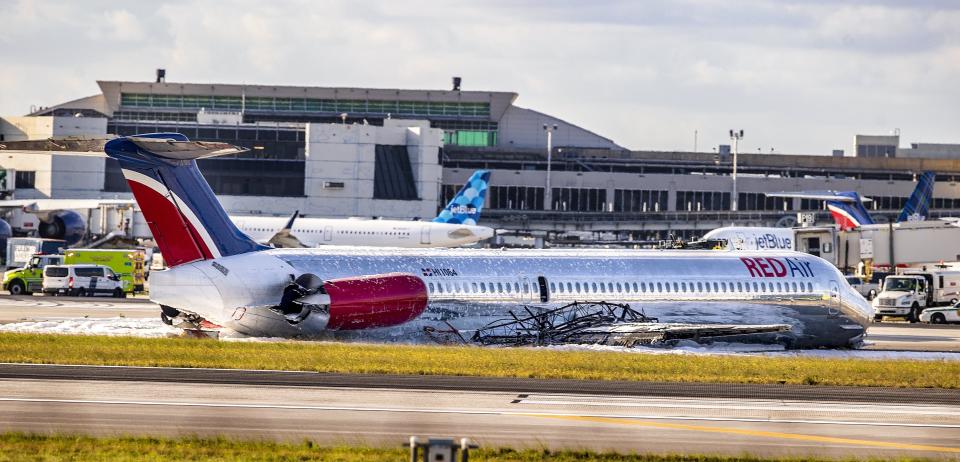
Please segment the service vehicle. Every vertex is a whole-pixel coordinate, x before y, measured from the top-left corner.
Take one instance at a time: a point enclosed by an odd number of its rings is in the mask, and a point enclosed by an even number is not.
[[[60,254],[66,246],[66,242],[62,240],[26,237],[8,238],[6,252],[6,268],[20,268],[25,267],[35,254]]]
[[[68,249],[64,251],[65,257],[64,264],[70,265],[77,264],[95,264],[110,267],[125,283],[125,291],[130,294],[143,292],[145,283],[145,263],[146,253],[144,249]]]
[[[869,282],[858,276],[847,275],[846,279],[849,285],[868,300],[873,300],[879,291],[881,285],[877,282]]]
[[[929,308],[923,311],[920,316],[920,321],[926,323],[938,324],[955,323],[960,323],[960,304],[955,304],[955,305],[944,307],[935,307]]]
[[[108,267],[101,265],[83,264],[75,265],[48,265],[43,272],[42,290],[44,294],[79,296],[109,295],[118,298],[125,297],[126,293],[123,287],[125,283],[121,278]]]
[[[926,308],[931,307],[956,304],[960,299],[960,271],[948,271],[944,270],[930,271],[916,271],[910,270],[898,275],[891,275],[885,279],[882,290],[873,301],[875,311],[874,320],[880,322],[884,316],[903,317],[912,322],[918,322],[922,313]]]
[[[43,270],[46,266],[63,264],[64,255],[59,254],[36,254],[31,257],[22,268],[6,271],[3,278],[2,289],[7,291],[12,295],[29,295],[35,292],[39,292],[42,286]]]

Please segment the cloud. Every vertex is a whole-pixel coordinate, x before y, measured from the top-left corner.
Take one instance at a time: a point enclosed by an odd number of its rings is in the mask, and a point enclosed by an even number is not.
[[[730,127],[748,130],[745,148],[822,154],[847,145],[856,131],[901,129],[908,141],[951,142],[960,118],[960,85],[960,10],[955,2],[750,0],[733,4],[718,0],[594,1],[555,0],[470,2],[390,1],[369,2],[288,0],[283,2],[183,0],[162,3],[126,1],[121,8],[106,0],[79,3],[62,0],[37,3],[25,0],[5,6],[0,21],[0,46],[4,47],[7,66],[0,68],[0,114],[24,113],[31,104],[51,105],[98,92],[94,80],[150,80],[156,67],[167,67],[169,81],[401,88],[448,88],[450,76],[463,76],[465,89],[517,91],[519,105],[547,112],[638,149],[686,149],[692,146],[693,131],[698,129],[701,147],[727,142],[725,134]]]

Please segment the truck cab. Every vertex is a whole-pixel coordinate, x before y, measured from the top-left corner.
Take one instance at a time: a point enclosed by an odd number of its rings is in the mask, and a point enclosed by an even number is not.
[[[928,279],[921,275],[908,274],[910,275],[890,275],[884,281],[882,289],[873,301],[875,312],[874,320],[878,322],[882,320],[883,316],[903,317],[912,322],[918,322],[920,313],[929,305],[930,297]]]
[[[8,291],[12,295],[28,295],[41,290],[43,277],[43,270],[46,266],[63,264],[64,256],[57,254],[34,254],[23,268],[6,271],[3,278],[2,289]]]

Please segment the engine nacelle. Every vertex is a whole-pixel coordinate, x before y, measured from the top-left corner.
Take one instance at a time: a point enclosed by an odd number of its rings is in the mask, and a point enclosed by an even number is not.
[[[73,245],[80,241],[84,236],[87,230],[85,221],[81,215],[74,211],[70,210],[62,210],[50,215],[48,219],[40,222],[38,229],[40,237],[45,238],[65,240],[68,246]]]
[[[331,280],[324,283],[323,287],[330,299],[328,329],[337,330],[355,330],[394,326],[408,322],[419,316],[426,309],[428,298],[426,284],[419,278],[410,274],[396,273],[383,274]]]

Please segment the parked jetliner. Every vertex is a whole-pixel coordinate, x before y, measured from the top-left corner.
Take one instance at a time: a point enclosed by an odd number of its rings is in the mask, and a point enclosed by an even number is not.
[[[493,236],[493,228],[476,225],[483,207],[491,172],[484,170],[477,170],[457,194],[433,221],[345,219],[295,218],[289,228],[283,226],[290,218],[277,217],[233,216],[229,217],[240,230],[259,243],[275,242],[277,247],[314,247],[320,245],[346,245],[398,247],[452,247],[475,243]],[[278,239],[277,233],[283,227],[284,235]]]
[[[721,227],[708,232],[703,236],[703,240],[726,240],[728,244],[727,248],[733,250],[793,250],[795,245],[795,233],[793,228],[769,227]],[[770,193],[766,196],[824,200],[838,227],[844,231],[876,223],[862,204],[866,199],[861,198],[857,192],[841,192],[827,191],[822,192]],[[915,188],[898,217],[897,222],[920,221],[927,219],[932,198],[935,176],[935,172],[926,172],[921,175]]]
[[[790,324],[789,339],[796,347],[847,346],[860,343],[874,310],[828,262],[810,255],[792,252],[760,253],[678,251],[399,249],[325,247],[313,249],[269,249],[242,233],[229,219],[196,166],[195,159],[237,152],[241,149],[221,143],[190,142],[182,134],[155,134],[113,139],[104,146],[107,154],[117,160],[170,268],[151,274],[151,299],[161,305],[165,321],[198,324],[205,321],[246,334],[260,336],[310,337],[336,330],[364,329],[398,325],[418,317],[430,304],[465,313],[478,308],[514,309],[520,304],[547,304],[605,300],[652,304],[669,301],[669,307],[689,302],[700,310],[739,311],[755,321],[776,317]]]

